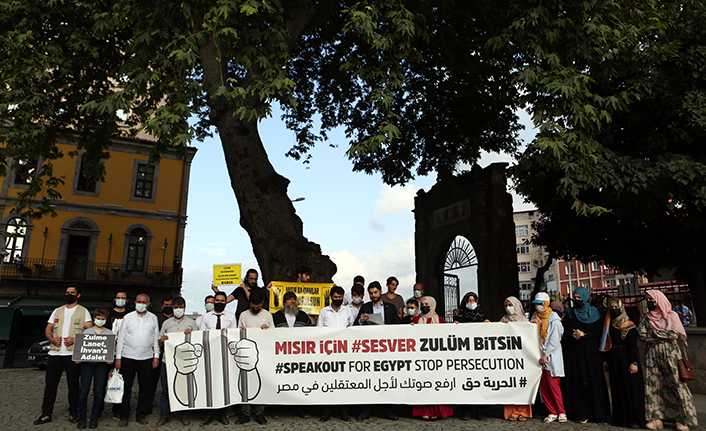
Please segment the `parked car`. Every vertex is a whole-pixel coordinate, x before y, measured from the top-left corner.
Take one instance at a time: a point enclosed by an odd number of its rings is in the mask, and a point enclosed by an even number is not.
[[[34,344],[28,349],[27,356],[27,362],[32,365],[36,366],[41,369],[46,369],[49,353],[50,347],[50,343],[48,340],[44,340],[38,342]]]

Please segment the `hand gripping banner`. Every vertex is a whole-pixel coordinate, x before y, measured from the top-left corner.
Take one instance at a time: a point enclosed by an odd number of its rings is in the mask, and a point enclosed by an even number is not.
[[[463,324],[362,326],[347,328],[305,328],[229,329],[170,334],[165,346],[171,410],[222,408],[234,404],[353,404],[355,399],[365,404],[389,404],[391,400],[403,404],[428,404],[432,398],[435,404],[533,404],[541,375],[539,344],[536,325],[526,322],[506,323],[469,323]]]

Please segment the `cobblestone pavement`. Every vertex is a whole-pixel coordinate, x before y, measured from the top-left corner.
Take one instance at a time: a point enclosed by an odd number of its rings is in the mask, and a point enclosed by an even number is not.
[[[202,427],[198,425],[205,413],[199,412],[192,415],[192,423],[188,426],[183,426],[174,414],[172,421],[159,428],[165,430],[191,430],[213,431],[232,429],[256,430],[260,429],[283,430],[363,430],[367,431],[378,430],[392,431],[401,429],[416,430],[520,430],[524,431],[547,430],[564,430],[568,431],[591,430],[624,430],[626,429],[599,424],[582,424],[570,422],[566,424],[544,424],[540,418],[531,419],[526,422],[510,422],[500,419],[503,410],[497,406],[491,406],[488,410],[489,418],[483,421],[474,420],[462,421],[456,418],[449,418],[433,422],[426,422],[408,417],[411,410],[408,406],[396,406],[402,416],[397,422],[374,417],[368,420],[346,423],[334,416],[329,422],[321,423],[318,417],[302,418],[296,415],[296,408],[285,408],[280,419],[271,419],[266,409],[267,425],[262,426],[253,421],[245,425],[234,425],[238,410],[233,406],[229,411],[230,424],[226,426],[217,423]],[[0,369],[0,422],[10,430],[21,430],[46,431],[76,429],[76,425],[68,422],[68,412],[67,391],[64,377],[60,385],[54,410],[53,422],[38,426],[33,425],[33,421],[40,415],[44,384],[44,371],[29,368],[25,369]],[[134,412],[137,384],[135,383],[135,393],[133,397],[133,410],[130,422],[127,428],[120,428],[117,421],[112,418],[110,405],[106,405],[104,416],[99,422],[98,429],[109,430],[152,430],[157,429],[156,423],[159,418],[159,389],[155,398],[154,413],[148,416],[150,423],[146,425],[140,425],[135,421]],[[695,399],[700,422],[706,422],[706,395],[696,395]],[[665,429],[675,429],[674,423],[665,423]],[[310,412],[319,412],[319,407],[309,407]],[[700,425],[696,430],[706,430],[706,426]],[[89,414],[92,401],[89,397]]]

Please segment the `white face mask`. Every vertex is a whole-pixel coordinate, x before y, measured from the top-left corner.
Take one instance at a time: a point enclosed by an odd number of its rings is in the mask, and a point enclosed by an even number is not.
[[[469,310],[475,310],[477,307],[477,303],[467,303],[466,306]]]
[[[209,312],[214,310],[214,303],[206,303],[205,305],[205,309],[208,313]]]
[[[506,311],[508,315],[513,315],[515,311],[515,307],[513,306],[506,306]]]
[[[106,323],[106,319],[95,319],[94,321],[94,325],[99,327],[103,327]]]
[[[412,316],[416,315],[416,309],[413,309],[407,308],[406,313],[408,316]]]
[[[535,306],[537,312],[540,313],[544,312],[545,310],[545,309],[544,305],[540,304],[539,304]]]
[[[359,304],[363,301],[363,297],[352,297],[352,303],[357,304]]]
[[[181,308],[174,308],[173,311],[174,317],[178,319],[180,319],[184,316],[185,312],[185,309]]]
[[[116,299],[115,301],[116,307],[121,308],[125,307],[127,300],[125,299]]]
[[[414,290],[413,293],[415,298],[421,298],[422,296],[422,291],[416,290]]]
[[[146,312],[148,305],[143,303],[137,303],[136,306],[135,306],[138,313],[142,313]]]

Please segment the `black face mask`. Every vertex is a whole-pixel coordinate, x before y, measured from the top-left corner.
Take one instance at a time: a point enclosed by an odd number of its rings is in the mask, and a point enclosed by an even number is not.
[[[163,314],[170,315],[174,314],[173,313],[173,307],[164,307],[163,310]]]
[[[67,304],[71,304],[75,303],[77,299],[77,295],[70,294],[66,294],[65,296],[65,300]]]
[[[610,309],[610,313],[612,317],[616,318],[621,314],[621,310],[619,309]]]
[[[573,303],[575,308],[579,308],[583,307],[584,303],[583,300],[575,300],[574,298]]]
[[[657,307],[656,302],[654,301],[647,301],[646,305],[648,309],[648,310],[652,311],[656,309]]]
[[[338,299],[336,300],[332,300],[332,305],[337,308],[341,306],[343,302],[343,299]]]
[[[420,307],[420,309],[422,314],[428,314],[430,311],[430,306],[424,306],[424,305]]]
[[[258,308],[250,307],[250,310],[252,314],[259,314],[259,313],[262,309],[263,308]]]
[[[224,303],[215,303],[214,306],[214,311],[218,312],[219,313],[223,312],[225,309],[226,304]]]

